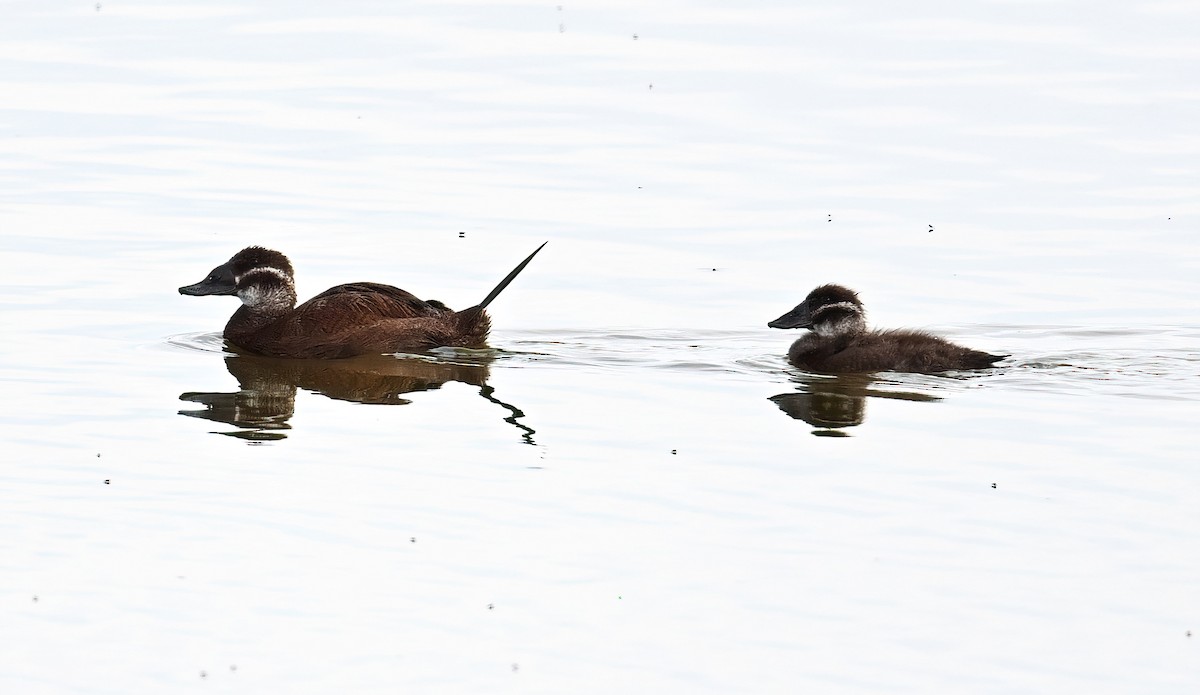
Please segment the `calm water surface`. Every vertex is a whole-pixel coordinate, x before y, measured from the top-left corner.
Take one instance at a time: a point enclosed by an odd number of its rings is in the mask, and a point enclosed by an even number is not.
[[[0,2],[0,312],[0,446],[0,691],[17,693],[242,692],[703,692],[1193,692],[1200,684],[1200,473],[1199,227],[1200,7],[1193,3],[851,3],[829,8],[766,3],[405,4],[351,2],[338,5]],[[343,281],[379,280],[461,308],[476,302],[520,259],[547,238],[551,243],[493,306],[493,348],[311,364],[232,355],[218,334],[236,302],[176,293],[251,242],[288,252],[303,298]],[[923,327],[1010,358],[983,373],[825,377],[797,372],[782,357],[794,335],[764,325],[828,280],[858,288],[877,325]]]

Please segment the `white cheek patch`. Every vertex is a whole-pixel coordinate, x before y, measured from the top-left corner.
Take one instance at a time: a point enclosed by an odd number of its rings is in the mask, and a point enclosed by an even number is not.
[[[267,288],[254,285],[238,291],[237,295],[244,305],[254,308],[260,308],[289,303],[286,292],[279,288]]]
[[[252,270],[239,279],[239,286],[249,277],[251,283],[237,290],[237,295],[244,305],[253,309],[278,310],[290,310],[295,304],[295,294],[291,279],[280,269],[265,267]],[[255,276],[271,276],[255,281]]]

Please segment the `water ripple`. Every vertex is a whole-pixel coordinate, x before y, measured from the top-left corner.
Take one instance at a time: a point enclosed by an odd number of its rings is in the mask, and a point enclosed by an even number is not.
[[[983,344],[1013,356],[992,370],[931,375],[886,373],[878,376],[878,384],[904,389],[919,388],[950,392],[984,387],[1071,394],[1100,394],[1171,400],[1200,400],[1200,354],[1194,346],[1196,327],[1101,328],[1072,326],[989,325],[957,327],[949,333],[967,344]],[[778,380],[781,374],[801,374],[782,357],[789,341],[775,332],[755,331],[577,331],[569,332],[533,331],[510,333],[501,356],[511,365],[524,362],[556,367],[594,370],[647,369],[729,375],[742,378]]]
[[[221,333],[215,332],[191,332],[169,336],[166,340],[167,344],[176,348],[192,351],[227,354],[235,354],[227,349]]]

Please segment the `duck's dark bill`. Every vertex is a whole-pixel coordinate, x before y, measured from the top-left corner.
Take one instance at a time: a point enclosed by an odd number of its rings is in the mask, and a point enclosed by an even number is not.
[[[179,288],[179,294],[196,296],[215,295],[231,295],[236,293],[236,282],[232,270],[226,264],[216,268],[201,282]]]
[[[809,328],[813,325],[810,313],[807,308],[801,305],[780,317],[768,323],[769,327],[782,329],[801,328]]]

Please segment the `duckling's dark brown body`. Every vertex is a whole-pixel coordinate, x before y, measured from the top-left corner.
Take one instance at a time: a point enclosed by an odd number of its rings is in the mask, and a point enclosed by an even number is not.
[[[788,358],[793,365],[808,371],[830,373],[855,373],[885,371],[932,373],[955,370],[987,368],[1003,357],[960,346],[934,335],[920,331],[897,329],[868,331],[839,338],[827,338],[811,333],[795,341],[789,349]]]
[[[866,330],[864,306],[853,291],[837,285],[824,285],[813,290],[801,304],[767,325],[777,328],[807,328],[811,331],[795,341],[788,350],[788,359],[793,365],[809,371],[835,374],[886,371],[930,373],[987,368],[1004,357],[964,347],[923,331],[902,329],[890,330]]]
[[[297,306],[290,262],[279,252],[250,246],[216,269],[200,284],[179,288],[182,294],[236,294],[243,302],[227,323],[223,335],[234,346],[251,353],[276,357],[330,359],[369,354],[419,351],[441,346],[479,348],[485,347],[491,321],[484,309],[538,252],[530,255],[480,304],[458,312],[435,300],[421,300],[410,293],[389,285],[367,282],[338,285]]]

